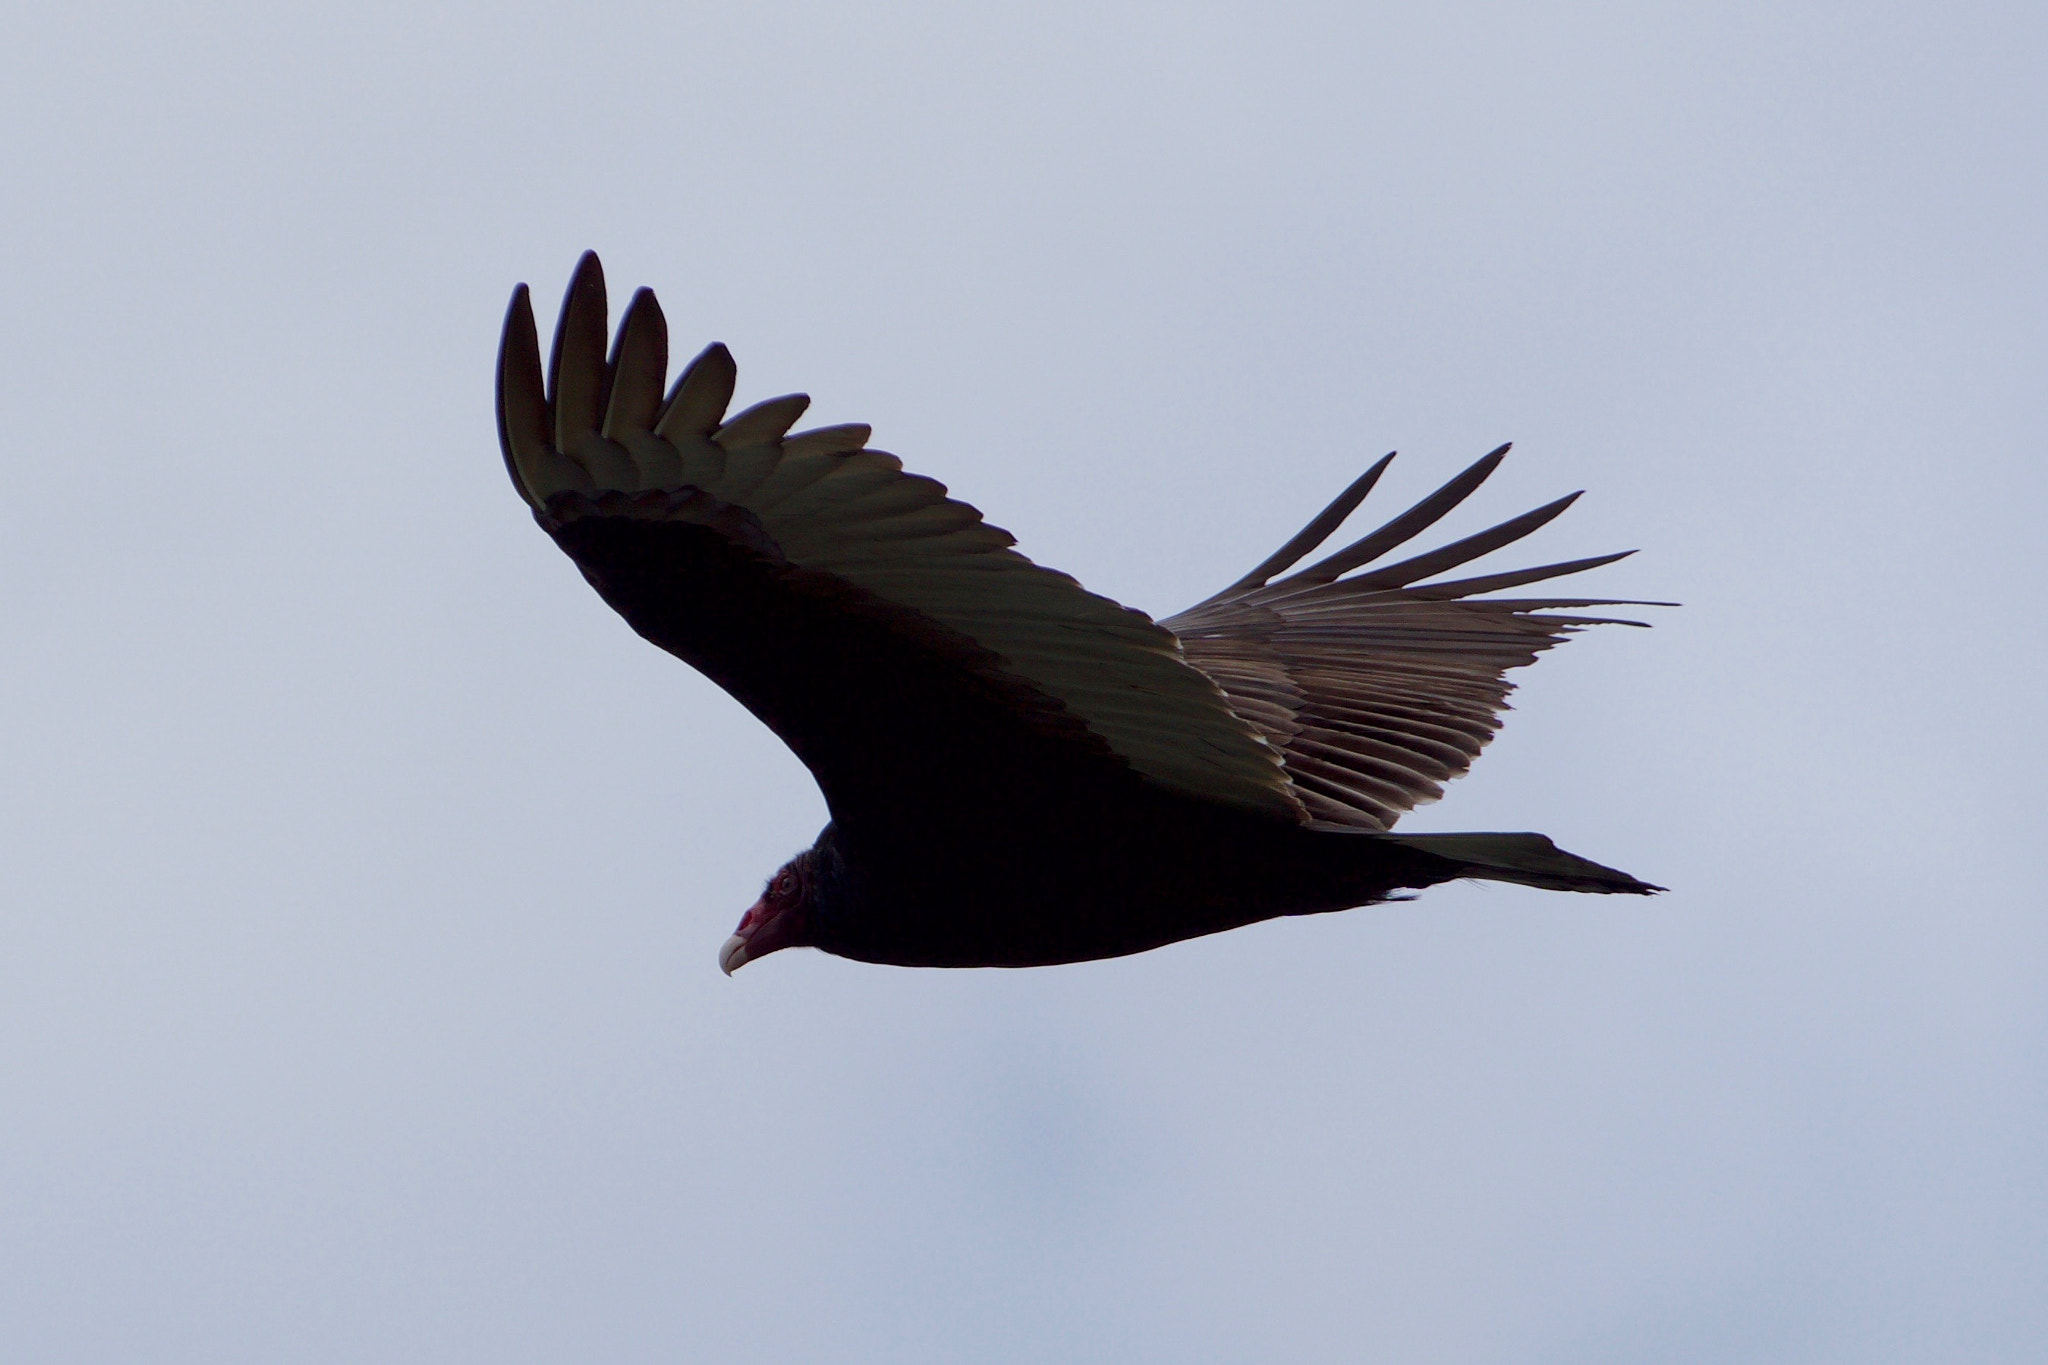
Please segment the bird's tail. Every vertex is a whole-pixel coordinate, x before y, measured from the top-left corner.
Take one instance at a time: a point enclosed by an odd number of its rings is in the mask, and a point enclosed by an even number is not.
[[[1665,890],[1624,873],[1558,849],[1548,837],[1534,833],[1388,834],[1366,836],[1432,855],[1460,868],[1447,879],[1462,877],[1510,882],[1545,889],[1597,893],[1650,894]]]

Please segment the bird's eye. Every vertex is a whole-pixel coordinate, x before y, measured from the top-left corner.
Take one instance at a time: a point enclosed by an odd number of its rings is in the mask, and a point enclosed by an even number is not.
[[[778,874],[771,889],[777,899],[788,897],[794,891],[795,879],[791,873],[785,871]]]

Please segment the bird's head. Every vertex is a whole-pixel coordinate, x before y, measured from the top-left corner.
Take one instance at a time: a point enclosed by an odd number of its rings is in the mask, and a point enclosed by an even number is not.
[[[719,951],[719,966],[728,976],[748,962],[787,947],[813,944],[812,898],[815,885],[816,851],[808,850],[787,862],[768,882],[760,898],[746,912],[735,931]]]

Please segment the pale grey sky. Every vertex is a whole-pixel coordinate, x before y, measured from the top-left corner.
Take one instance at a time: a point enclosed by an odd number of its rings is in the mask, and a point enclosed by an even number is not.
[[[9,24],[0,402],[10,426],[0,818],[0,1358],[28,1361],[1954,1362],[2048,1359],[2048,919],[2040,889],[2048,199],[2048,21],[2039,5],[486,7],[46,6]],[[1403,905],[1262,926],[1117,962],[1025,973],[911,973],[791,952],[723,980],[714,952],[769,870],[815,835],[823,808],[803,769],[733,702],[630,634],[529,522],[496,454],[489,377],[505,297],[524,278],[548,311],[584,247],[603,252],[616,296],[655,285],[681,352],[728,341],[746,400],[802,388],[1099,592],[1165,614],[1234,579],[1384,449],[1403,451],[1379,499],[1397,505],[1506,438],[1518,453],[1449,531],[1463,533],[1581,486],[1589,495],[1528,550],[1547,559],[1642,546],[1587,586],[1685,602],[1653,629],[1584,636],[1529,672],[1504,737],[1414,828],[1527,828],[1674,888],[1649,904],[1460,885]]]

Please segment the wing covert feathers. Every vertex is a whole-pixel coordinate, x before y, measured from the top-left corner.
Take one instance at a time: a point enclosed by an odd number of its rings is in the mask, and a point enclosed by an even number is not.
[[[1440,797],[1443,783],[1464,773],[1496,730],[1512,685],[1503,677],[1585,625],[1610,623],[1610,618],[1552,613],[1621,603],[1586,599],[1478,599],[1474,596],[1580,572],[1626,557],[1624,552],[1433,584],[1421,582],[1519,540],[1561,514],[1577,493],[1431,552],[1346,577],[1418,536],[1469,496],[1499,464],[1509,448],[1502,446],[1375,531],[1292,576],[1275,579],[1332,535],[1378,479],[1392,457],[1383,458],[1283,548],[1225,591],[1162,623],[1179,637],[1186,660],[1218,681],[1236,712],[1277,750],[1311,821],[1360,830],[1387,830],[1407,810]]]
[[[1012,674],[1063,705],[1139,773],[1171,790],[1297,821],[1308,815],[1265,730],[1244,717],[1211,673],[1189,666],[1174,635],[1146,616],[1097,595],[1014,551],[1012,538],[933,480],[905,473],[895,456],[865,447],[869,428],[852,424],[788,434],[809,401],[803,394],[770,399],[726,419],[736,380],[733,359],[722,345],[711,345],[686,367],[665,400],[658,400],[667,358],[666,322],[651,292],[636,293],[607,358],[605,285],[595,254],[585,254],[569,286],[543,386],[535,322],[525,285],[513,294],[499,357],[498,410],[501,441],[515,488],[548,526],[554,499],[581,494],[578,515],[633,515],[694,522],[769,548],[794,566],[833,575],[965,635],[1000,659]],[[683,495],[612,499],[610,493]]]

